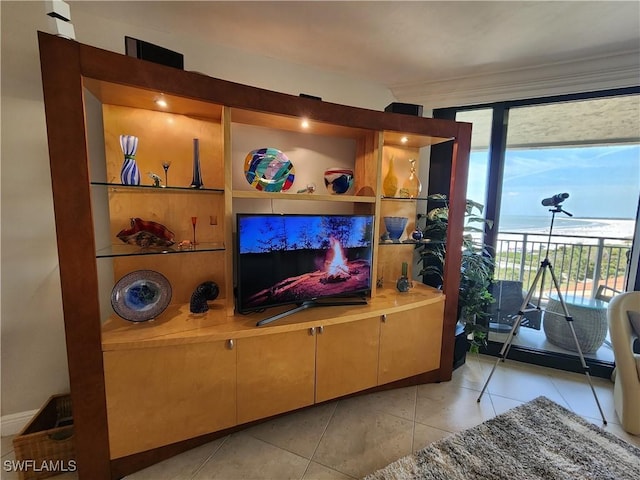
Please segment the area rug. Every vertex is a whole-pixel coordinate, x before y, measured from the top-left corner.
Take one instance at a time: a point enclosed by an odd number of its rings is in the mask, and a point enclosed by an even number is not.
[[[437,480],[470,480],[474,479],[511,480],[601,480],[640,480],[640,449],[603,430],[544,397],[539,397],[529,403],[522,405],[468,430],[458,433],[434,443],[412,455],[406,456],[366,477],[366,480],[412,479]]]

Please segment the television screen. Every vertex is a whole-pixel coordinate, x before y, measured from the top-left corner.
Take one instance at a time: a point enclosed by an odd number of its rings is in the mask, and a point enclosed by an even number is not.
[[[237,291],[238,311],[243,312],[259,310],[278,305],[299,304],[324,298],[363,295],[371,289],[371,270],[373,243],[374,219],[372,215],[310,215],[276,214],[237,214]]]

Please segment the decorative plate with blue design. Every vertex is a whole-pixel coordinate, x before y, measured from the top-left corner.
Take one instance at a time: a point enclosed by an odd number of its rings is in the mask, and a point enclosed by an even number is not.
[[[111,303],[114,310],[123,319],[134,322],[142,322],[154,319],[166,309],[171,299],[172,293],[171,286],[167,278],[158,272],[150,270],[137,270],[122,277],[113,288],[111,294]]]
[[[291,162],[283,152],[274,148],[261,148],[248,153],[245,159],[244,171],[248,183],[258,190],[269,192],[279,192],[288,190],[294,182],[295,174],[294,168]]]

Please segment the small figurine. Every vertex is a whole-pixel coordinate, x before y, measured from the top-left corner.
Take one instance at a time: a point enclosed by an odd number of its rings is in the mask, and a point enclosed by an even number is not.
[[[390,237],[389,233],[387,232],[385,232],[382,236],[381,234],[380,241],[383,243],[393,243],[393,241]]]
[[[192,244],[190,240],[184,240],[180,242],[179,242],[178,246],[180,250],[188,249],[192,249]]]
[[[153,179],[153,187],[161,187],[161,177],[153,172],[148,172],[148,176]]]
[[[376,281],[376,287],[381,288],[383,287],[384,283],[384,273],[382,268],[381,267],[379,274],[379,276]]]
[[[196,287],[191,297],[190,304],[190,313],[204,313],[210,309],[206,301],[213,301],[219,296],[219,288],[215,282],[211,281],[205,281]]]
[[[314,183],[311,183],[307,184],[306,188],[302,189],[297,191],[297,193],[306,193],[311,194],[315,192],[316,190],[316,184]]]

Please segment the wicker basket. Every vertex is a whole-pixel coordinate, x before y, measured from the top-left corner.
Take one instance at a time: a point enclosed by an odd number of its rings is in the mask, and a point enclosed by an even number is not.
[[[608,329],[606,314],[606,307],[595,308],[593,305],[587,306],[571,302],[571,296],[566,302],[569,313],[573,319],[573,324],[577,339],[582,353],[595,353],[603,343],[606,337]],[[550,297],[543,320],[543,328],[549,342],[570,351],[577,351],[574,339],[567,321],[564,317],[564,313],[561,303],[557,300]],[[558,313],[554,315],[550,312]]]
[[[75,471],[75,445],[70,394],[64,394],[51,396],[46,404],[23,430],[13,440],[18,475],[21,480],[33,480],[46,478],[66,472]]]

